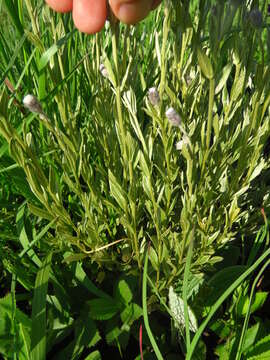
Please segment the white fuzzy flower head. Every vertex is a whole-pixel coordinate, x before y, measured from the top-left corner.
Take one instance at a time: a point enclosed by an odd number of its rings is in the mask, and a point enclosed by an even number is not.
[[[180,116],[177,112],[173,107],[169,107],[171,108],[167,109],[166,113],[166,117],[167,117],[169,121],[172,126],[180,126],[181,122],[181,120]]]
[[[176,149],[180,151],[182,150],[184,144],[183,140],[181,140],[177,142],[176,145]]]
[[[148,98],[150,102],[153,106],[155,106],[159,105],[160,101],[160,98],[159,93],[156,87],[153,87],[149,89],[148,94]]]
[[[109,74],[104,64],[102,63],[101,62],[99,69],[101,73],[104,78],[108,78],[109,76]]]
[[[175,146],[176,146],[176,149],[180,151],[181,151],[184,145],[189,145],[190,140],[189,140],[188,136],[184,135],[182,139],[183,140],[178,141]]]
[[[23,102],[24,106],[31,112],[41,114],[43,113],[42,107],[40,103],[34,95],[29,94],[24,97]]]

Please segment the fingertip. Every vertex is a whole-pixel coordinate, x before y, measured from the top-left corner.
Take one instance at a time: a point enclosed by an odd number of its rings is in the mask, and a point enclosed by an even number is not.
[[[101,30],[104,26],[106,20],[107,12],[106,4],[106,0],[73,0],[73,18],[75,26],[82,32],[90,34],[93,34]]]
[[[63,13],[72,11],[73,1],[71,0],[61,0],[63,1],[55,0],[46,0],[46,2],[51,8],[57,12],[59,12]]]
[[[118,19],[124,23],[129,24],[134,24],[140,21],[146,17],[149,13],[151,10],[152,4],[152,0],[109,0],[109,3],[114,14]]]

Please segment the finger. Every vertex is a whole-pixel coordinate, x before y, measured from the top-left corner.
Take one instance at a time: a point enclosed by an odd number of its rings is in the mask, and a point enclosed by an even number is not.
[[[58,12],[68,12],[72,10],[72,5],[73,1],[71,0],[60,0],[62,1],[56,0],[46,0],[46,3],[53,9]]]
[[[118,19],[123,22],[129,24],[134,24],[145,18],[149,13],[151,10],[153,2],[153,0],[109,0],[109,3],[113,12]]]
[[[106,0],[73,0],[73,18],[75,25],[80,31],[91,34],[95,33],[99,31],[103,28],[106,19],[107,13]]]

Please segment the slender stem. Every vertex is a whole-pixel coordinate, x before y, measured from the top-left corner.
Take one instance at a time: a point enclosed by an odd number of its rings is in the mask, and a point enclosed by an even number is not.
[[[26,7],[30,18],[33,30],[35,35],[39,36],[39,30],[38,28],[36,18],[35,20],[33,9],[30,1],[29,0],[25,0]]]
[[[163,97],[163,93],[165,85],[166,75],[167,71],[166,70],[167,57],[166,56],[166,50],[168,47],[168,43],[169,23],[169,10],[167,5],[165,8],[165,17],[163,25],[163,38],[161,52],[161,76],[160,87],[159,89],[161,98]]]
[[[16,274],[12,274],[11,290],[12,304],[12,329],[14,333],[15,336],[13,338],[13,343],[14,349],[13,347],[14,352],[13,356],[13,360],[17,360],[17,353],[16,349],[18,345],[18,332],[16,324],[16,297],[15,295],[17,278]]]
[[[191,238],[189,242],[189,247],[186,261],[184,274],[183,285],[182,295],[184,304],[184,311],[185,325],[186,341],[187,351],[189,351],[190,345],[190,325],[189,327],[190,322],[188,310],[188,305],[187,301],[188,293],[188,283],[190,271],[192,257],[193,251],[193,245],[194,229],[192,229],[191,234]]]
[[[203,178],[203,176],[204,172],[206,163],[209,155],[210,144],[212,127],[213,121],[213,107],[214,103],[215,87],[215,81],[214,79],[210,79],[209,99],[208,106],[208,116],[207,127],[206,138],[205,151],[203,159],[202,168],[201,173]]]
[[[214,96],[215,92],[215,81],[214,79],[210,79],[209,101],[208,106],[208,120],[207,125],[206,144],[206,150],[208,151],[210,146],[211,132],[212,131],[213,115]]]
[[[120,132],[119,136],[120,142],[122,146],[124,162],[126,167],[127,162],[126,139],[126,135],[124,123],[123,118],[122,108],[121,95],[121,89],[119,77],[119,67],[118,63],[117,44],[117,33],[116,26],[118,26],[118,24],[114,24],[112,27],[112,43],[113,57],[115,68],[116,81],[117,83],[115,91],[116,91],[116,101],[117,111],[119,123],[119,128]]]
[[[132,185],[133,179],[133,171],[132,162],[128,160],[128,155],[126,139],[127,139],[126,135],[126,131],[123,117],[121,95],[121,87],[119,73],[119,69],[117,49],[118,23],[114,23],[112,26],[112,44],[113,58],[115,67],[116,85],[116,102],[117,110],[119,125],[119,138],[123,153],[124,167],[124,177],[127,181],[127,175],[129,174],[130,185]],[[140,261],[140,257],[136,229],[133,229],[136,235],[132,237],[133,239],[133,247],[135,251],[138,264],[139,268],[141,267]],[[133,222],[136,224],[136,217]]]

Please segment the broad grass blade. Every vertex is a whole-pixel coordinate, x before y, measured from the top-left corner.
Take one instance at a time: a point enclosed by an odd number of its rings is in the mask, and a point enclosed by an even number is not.
[[[32,309],[32,320],[31,343],[31,355],[33,359],[38,360],[46,360],[46,300],[50,270],[51,266],[52,254],[51,252],[45,259],[43,264],[41,268],[37,274],[34,292],[33,304]]]
[[[84,271],[82,267],[78,262],[76,265],[75,273],[75,277],[78,282],[85,287],[88,291],[97,296],[104,299],[111,299],[111,297],[101,290],[97,288],[94,284],[88,277]]]

